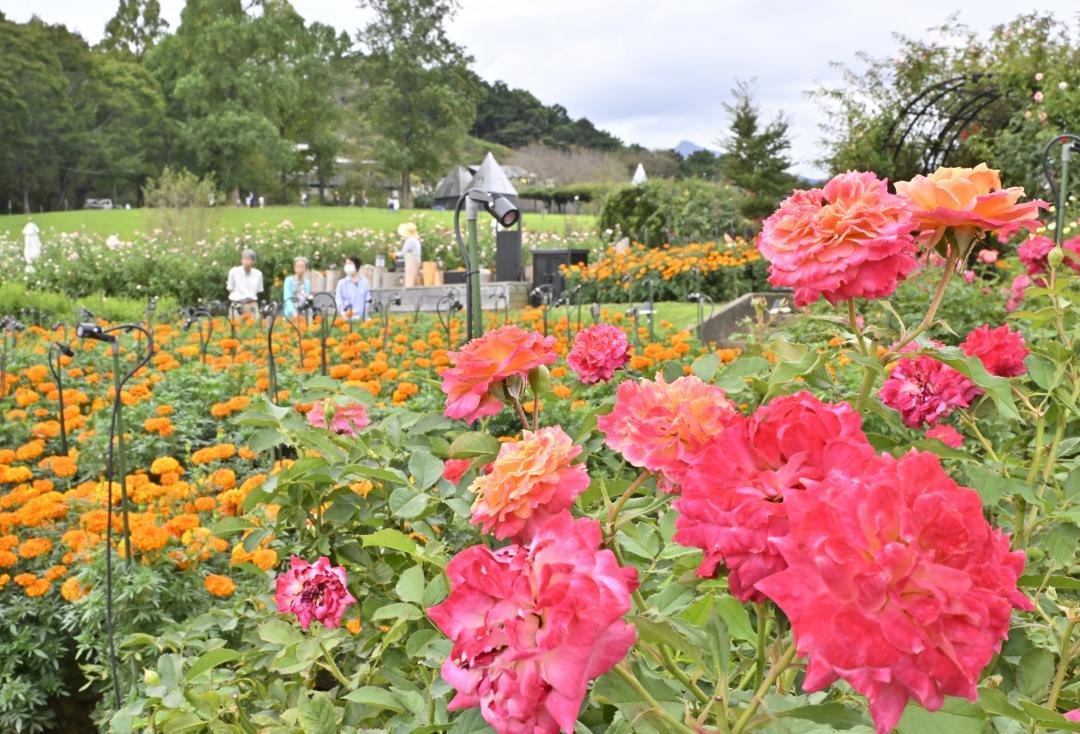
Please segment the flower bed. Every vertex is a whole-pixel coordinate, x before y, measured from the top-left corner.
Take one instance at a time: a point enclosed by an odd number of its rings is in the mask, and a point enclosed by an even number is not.
[[[537,334],[538,311],[456,349],[432,322],[394,319],[385,337],[378,322],[332,334],[330,377],[315,377],[322,345],[307,332],[299,356],[289,350],[297,335],[278,333],[275,375],[252,332],[216,338],[203,366],[195,336],[160,327],[161,351],[124,393],[127,476],[113,491],[101,482],[109,365],[101,348],[83,347],[69,366],[74,450],[58,457],[46,368],[21,361],[1,437],[11,448],[0,456],[9,580],[0,595],[6,618],[53,632],[10,645],[21,668],[0,668],[11,684],[59,691],[65,645],[76,648],[111,731],[454,732],[575,732],[1016,731],[1080,729],[1078,540],[1080,292],[1064,252],[1052,247],[1030,288],[1013,288],[1018,258],[979,254],[995,233],[1025,241],[1040,209],[981,167],[940,171],[889,193],[873,174],[844,174],[819,191],[796,193],[766,222],[760,246],[775,285],[790,286],[810,317],[771,322],[764,311],[749,328],[742,353],[710,351],[677,332],[639,348],[621,327]],[[115,570],[116,667],[111,671],[104,599],[104,550]],[[34,332],[18,352],[44,351],[43,334]],[[279,378],[278,406],[262,397]],[[51,644],[45,661],[30,650]]]

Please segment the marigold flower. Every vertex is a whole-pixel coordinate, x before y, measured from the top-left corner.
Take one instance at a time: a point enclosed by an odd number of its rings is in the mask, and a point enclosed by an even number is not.
[[[47,538],[31,538],[21,543],[18,548],[18,552],[21,557],[25,559],[32,559],[50,551],[53,547],[53,541]]]
[[[595,519],[574,519],[565,511],[543,525],[526,545],[511,544],[494,551],[480,544],[459,552],[445,569],[452,589],[446,601],[428,610],[429,617],[453,643],[453,649],[442,667],[442,677],[458,691],[448,707],[453,710],[479,706],[484,719],[500,734],[554,734],[561,729],[572,733],[589,681],[605,673],[623,658],[635,641],[635,629],[621,619],[630,608],[630,593],[637,587],[636,568],[620,567],[611,551],[601,549],[601,530]]]
[[[654,380],[624,381],[618,385],[616,405],[609,414],[598,417],[598,427],[606,436],[606,446],[620,453],[631,465],[661,474],[660,487],[666,491],[677,491],[684,474],[705,446],[728,425],[739,417],[734,405],[720,388],[707,384],[695,376],[683,376],[668,384],[660,374]]]
[[[576,497],[588,487],[590,481],[585,465],[571,463],[582,451],[559,426],[551,426],[535,432],[525,430],[520,441],[502,445],[490,472],[476,478],[469,488],[476,496],[472,509],[472,522],[499,539],[527,535],[547,518],[569,508]]]
[[[328,628],[338,628],[347,607],[357,600],[348,592],[346,573],[343,567],[331,567],[328,557],[322,556],[313,564],[292,555],[289,571],[277,577],[275,599],[280,613],[296,615],[302,629],[306,630],[313,620],[317,620]]]
[[[67,601],[73,603],[86,596],[89,591],[89,587],[83,587],[78,578],[73,576],[65,580],[61,587],[61,596]]]
[[[167,473],[172,473],[181,474],[183,470],[179,462],[175,459],[171,457],[159,457],[152,462],[151,467],[151,473],[160,476]]]
[[[1011,610],[1034,608],[1016,586],[1024,567],[1024,552],[1010,552],[1008,536],[992,528],[985,519],[979,494],[949,478],[934,455],[913,451],[899,460],[886,455],[854,466],[840,467],[819,481],[808,480],[807,491],[784,491],[790,525],[788,535],[772,540],[788,568],[757,582],[757,589],[775,602],[790,620],[798,652],[810,658],[803,687],[812,693],[841,678],[868,698],[878,734],[893,731],[910,697],[932,712],[942,706],[945,696],[962,696],[976,701],[978,677],[1008,634]]]
[[[765,220],[757,246],[770,264],[770,284],[795,288],[795,305],[806,305],[823,297],[832,304],[857,298],[881,298],[892,294],[898,285],[916,266],[915,253],[917,248],[912,233],[915,228],[907,200],[888,192],[885,181],[868,172],[848,172],[834,177],[823,188],[797,191],[782,202],[778,210]]]
[[[232,595],[235,590],[235,583],[230,577],[216,574],[208,574],[204,580],[204,585],[207,591],[213,595],[219,597],[227,597]]]
[[[612,325],[600,323],[578,332],[574,340],[573,346],[567,356],[567,363],[577,374],[580,381],[586,385],[610,380],[616,371],[620,369],[629,361],[631,348],[624,331]]]
[[[1026,373],[1025,358],[1029,355],[1022,332],[1011,330],[1006,324],[992,329],[985,324],[971,331],[960,346],[966,355],[977,357],[990,374],[1002,377],[1014,377]]]
[[[252,553],[251,562],[260,569],[267,571],[275,567],[278,560],[278,554],[272,549],[264,548],[260,548]]]
[[[516,326],[507,325],[472,340],[458,351],[449,353],[452,365],[442,373],[441,389],[447,395],[445,413],[447,417],[464,419],[468,424],[482,417],[497,414],[502,408],[502,400],[491,392],[512,377],[524,381],[532,370],[556,361],[555,338],[542,336],[534,332],[527,332]]]
[[[942,238],[946,230],[951,227],[963,254],[975,238],[991,231],[1008,235],[1021,228],[1034,229],[1037,225],[1038,209],[1047,205],[1040,200],[1018,203],[1025,191],[1019,187],[1003,189],[999,172],[982,163],[973,168],[940,168],[927,176],[919,175],[907,182],[896,182],[895,187],[897,193],[911,200],[914,218],[920,231],[920,238],[929,247],[934,247]]]
[[[370,423],[364,403],[355,402],[344,405],[336,405],[332,402],[320,400],[315,402],[307,415],[307,420],[309,424],[316,427],[325,428],[339,434],[353,436]],[[328,406],[332,412],[332,416],[329,427],[327,421],[327,410]]]

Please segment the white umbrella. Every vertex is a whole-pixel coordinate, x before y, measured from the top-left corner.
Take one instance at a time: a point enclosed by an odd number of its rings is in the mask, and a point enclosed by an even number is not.
[[[41,256],[41,251],[40,228],[32,221],[28,221],[22,231],[24,238],[24,258],[29,266]]]

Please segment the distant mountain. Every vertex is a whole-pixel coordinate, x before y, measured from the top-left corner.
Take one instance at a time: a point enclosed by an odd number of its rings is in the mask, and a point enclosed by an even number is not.
[[[694,153],[699,151],[706,150],[715,154],[715,152],[708,149],[691,141],[686,140],[682,140],[673,148],[681,157],[685,159]]]

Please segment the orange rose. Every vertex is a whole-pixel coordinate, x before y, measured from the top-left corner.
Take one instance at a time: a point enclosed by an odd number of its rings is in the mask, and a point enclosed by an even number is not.
[[[919,225],[920,235],[928,247],[933,247],[941,240],[947,228],[952,227],[962,256],[976,237],[991,231],[1008,234],[1021,228],[1034,229],[1039,208],[1046,206],[1045,202],[1035,200],[1018,204],[1025,191],[1021,187],[1001,188],[1000,173],[982,163],[974,168],[941,168],[927,176],[920,175],[907,182],[896,182],[896,192],[911,200],[915,219]]]

